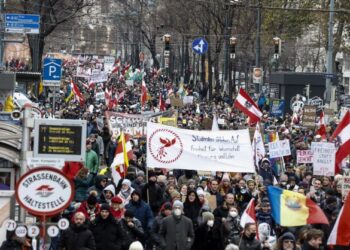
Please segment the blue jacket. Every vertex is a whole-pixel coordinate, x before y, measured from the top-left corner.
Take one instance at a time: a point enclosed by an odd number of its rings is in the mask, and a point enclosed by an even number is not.
[[[135,202],[132,200],[127,204],[125,208],[128,210],[130,210],[134,213],[134,217],[138,219],[140,221],[145,232],[150,230],[153,223],[153,214],[151,209],[149,205],[142,200],[141,199],[137,202]]]

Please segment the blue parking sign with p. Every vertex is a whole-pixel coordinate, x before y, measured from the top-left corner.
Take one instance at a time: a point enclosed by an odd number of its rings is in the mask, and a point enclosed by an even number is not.
[[[43,64],[44,65],[43,70],[44,71],[43,76],[43,80],[47,82],[59,82],[61,79],[61,69],[62,61],[61,59],[49,58],[45,58]]]

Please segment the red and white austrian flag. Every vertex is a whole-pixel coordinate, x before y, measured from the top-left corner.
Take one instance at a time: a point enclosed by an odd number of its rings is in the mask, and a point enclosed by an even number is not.
[[[250,117],[250,123],[254,124],[260,120],[262,116],[262,113],[259,108],[256,104],[246,92],[241,88],[237,97],[234,103],[234,107],[235,107]]]

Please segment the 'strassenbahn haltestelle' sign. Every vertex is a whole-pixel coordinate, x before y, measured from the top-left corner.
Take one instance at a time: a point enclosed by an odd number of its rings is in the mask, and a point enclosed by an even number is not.
[[[22,176],[17,183],[16,188],[16,198],[18,203],[30,213],[39,216],[51,216],[61,212],[68,207],[73,198],[74,190],[72,182],[59,170],[49,167],[40,167],[29,171]]]
[[[42,119],[36,119],[34,129],[35,133],[34,150],[34,157],[49,158],[63,158],[67,161],[85,161],[86,141],[86,121],[80,120],[74,120],[56,119],[52,120]]]

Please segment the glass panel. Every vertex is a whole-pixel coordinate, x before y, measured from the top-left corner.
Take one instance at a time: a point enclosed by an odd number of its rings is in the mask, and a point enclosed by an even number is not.
[[[10,190],[11,184],[11,172],[0,172],[0,190]]]

